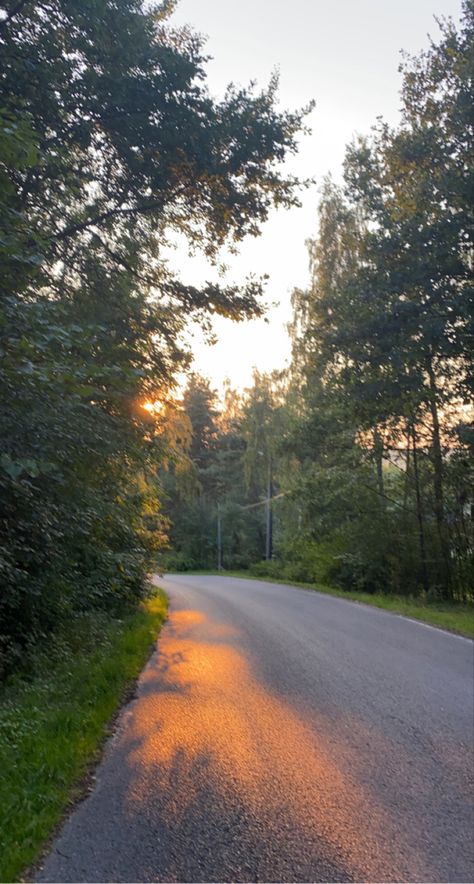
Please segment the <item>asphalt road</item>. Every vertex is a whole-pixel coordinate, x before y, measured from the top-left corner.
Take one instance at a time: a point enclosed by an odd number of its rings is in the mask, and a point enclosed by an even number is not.
[[[171,597],[170,617],[159,638],[157,650],[141,677],[136,698],[125,708],[97,773],[95,788],[66,821],[37,881],[473,881],[473,643],[466,640],[383,611],[303,590],[254,581],[182,575],[159,580]]]

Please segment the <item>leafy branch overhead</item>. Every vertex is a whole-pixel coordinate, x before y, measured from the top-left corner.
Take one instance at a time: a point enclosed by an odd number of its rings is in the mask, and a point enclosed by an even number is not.
[[[56,261],[64,265],[68,278],[78,271],[77,257],[84,250],[116,271],[125,268],[115,256],[114,241],[132,240],[143,264],[153,264],[154,248],[163,246],[168,236],[180,232],[212,258],[227,240],[240,240],[248,234],[256,236],[272,205],[296,205],[299,181],[281,174],[277,167],[295,150],[305,112],[283,113],[276,111],[276,79],[262,92],[230,86],[222,101],[212,100],[207,89],[202,39],[187,29],[175,30],[168,24],[169,7],[146,10],[135,0],[113,4],[108,1],[59,2],[25,5],[10,21],[2,33],[3,105],[5,112],[29,123],[38,149],[37,160],[24,169],[17,165],[9,169],[18,209],[30,217],[33,235],[41,238],[46,265],[42,271],[49,283]],[[248,313],[256,306],[249,298]]]

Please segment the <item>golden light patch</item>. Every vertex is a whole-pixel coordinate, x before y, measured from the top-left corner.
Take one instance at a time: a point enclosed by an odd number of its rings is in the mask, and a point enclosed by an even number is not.
[[[377,804],[372,794],[338,762],[340,754],[348,747],[336,738],[329,747],[321,731],[259,681],[238,647],[238,631],[210,620],[198,612],[185,610],[174,612],[160,637],[158,658],[145,673],[146,690],[135,705],[131,724],[129,762],[135,774],[127,799],[135,804],[147,798],[150,778],[159,771],[161,812],[169,827],[177,826],[197,799],[196,772],[204,764],[206,781],[215,791],[230,783],[241,804],[267,827],[287,817],[310,843],[323,840],[330,852],[342,859],[354,878],[380,880],[388,868],[395,879],[402,880],[419,865],[416,853],[401,838],[388,809]],[[378,746],[377,751],[391,752],[389,745]],[[400,856],[405,858],[406,866],[400,867]],[[367,734],[375,747],[375,735]]]

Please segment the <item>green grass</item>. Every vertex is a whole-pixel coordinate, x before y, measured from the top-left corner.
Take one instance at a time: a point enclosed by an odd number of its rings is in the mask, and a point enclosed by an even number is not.
[[[163,591],[157,591],[137,611],[115,620],[105,617],[85,618],[81,624],[74,623],[74,633],[55,641],[39,659],[34,676],[12,679],[1,689],[0,697],[0,881],[16,881],[27,867],[35,862],[63,815],[66,807],[83,793],[87,771],[99,756],[102,744],[114,715],[146,661],[153,642],[166,616],[167,601]]]
[[[300,582],[289,579],[281,579],[270,576],[256,576],[247,571],[226,571],[220,573],[224,576],[228,576],[253,580],[262,580],[266,582],[289,585],[319,592],[373,606],[406,616],[474,639],[474,605],[470,604],[433,602],[407,597],[346,591],[324,585]],[[217,571],[196,572],[187,573],[218,574]]]

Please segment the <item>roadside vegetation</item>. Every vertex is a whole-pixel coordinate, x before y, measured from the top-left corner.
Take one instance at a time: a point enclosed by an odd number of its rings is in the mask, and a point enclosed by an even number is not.
[[[34,669],[8,679],[0,689],[0,881],[17,881],[25,868],[35,861],[68,807],[86,792],[88,772],[99,756],[103,740],[109,732],[114,714],[129,692],[144,665],[166,615],[167,601],[163,591],[153,589],[153,594],[134,611],[124,614],[120,619],[101,615],[87,615],[75,621],[69,629],[55,635],[47,649],[35,655]]]

